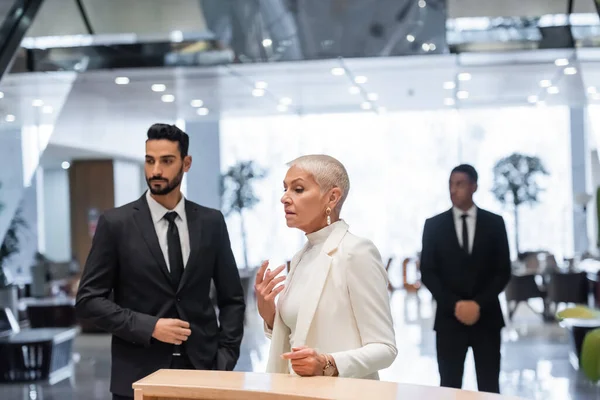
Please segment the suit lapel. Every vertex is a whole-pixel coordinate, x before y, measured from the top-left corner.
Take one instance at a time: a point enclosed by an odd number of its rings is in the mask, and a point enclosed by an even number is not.
[[[170,283],[171,281],[171,277],[168,269],[160,246],[147,201],[144,195],[139,199],[134,207],[137,211],[134,215],[134,219],[151,253],[155,259],[160,269]]]
[[[464,251],[461,247],[458,239],[455,220],[453,212],[451,208],[447,213],[447,221],[446,225],[448,230],[447,234],[450,238],[450,243],[456,248],[461,250],[459,251]]]
[[[190,254],[183,273],[178,289],[181,289],[186,279],[192,271],[199,253],[202,236],[202,221],[199,210],[194,204],[186,200],[185,205],[190,245]]]
[[[481,209],[477,208],[477,211],[475,227],[475,233],[471,255],[475,254],[475,253],[479,246],[478,245],[485,232],[481,231],[483,230],[485,225],[485,221],[481,221],[485,219],[485,214]]]
[[[315,264],[312,268],[314,271],[309,282],[298,282],[295,284],[305,284],[311,286],[310,295],[306,298],[304,303],[300,307],[297,319],[295,335],[295,342],[300,345],[304,345],[312,322],[331,267],[332,259],[331,255],[338,247],[342,239],[348,231],[348,226],[344,221],[340,221],[338,226],[331,233],[325,242],[321,251],[314,262]]]

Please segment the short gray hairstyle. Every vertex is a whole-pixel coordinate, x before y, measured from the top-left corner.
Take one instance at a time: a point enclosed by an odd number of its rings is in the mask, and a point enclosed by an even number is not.
[[[311,174],[320,188],[322,192],[326,192],[336,187],[340,189],[342,193],[341,198],[335,209],[339,213],[349,193],[350,185],[348,174],[343,164],[332,156],[315,154],[317,155],[307,155],[299,157],[285,164],[290,168],[295,166]]]

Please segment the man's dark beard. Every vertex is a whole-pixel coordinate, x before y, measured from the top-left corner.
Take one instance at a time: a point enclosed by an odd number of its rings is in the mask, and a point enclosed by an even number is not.
[[[151,194],[158,195],[164,195],[168,194],[173,191],[176,187],[180,185],[183,177],[183,166],[180,171],[177,175],[170,183],[167,179],[158,177],[146,178],[147,184]],[[165,187],[161,188],[153,188],[152,183],[156,181],[163,182],[167,183]]]

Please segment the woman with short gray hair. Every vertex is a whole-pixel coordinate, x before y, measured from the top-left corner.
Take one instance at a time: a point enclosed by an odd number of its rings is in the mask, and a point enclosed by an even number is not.
[[[306,155],[291,161],[284,182],[283,206],[288,227],[300,229],[306,234],[307,243],[291,260],[289,275],[277,277],[285,268],[285,264],[272,271],[268,268],[268,262],[264,262],[257,274],[255,285],[259,312],[264,321],[265,332],[271,341],[267,372],[314,376],[319,375],[379,379],[378,371],[391,365],[397,354],[394,331],[387,288],[387,275],[378,250],[371,241],[356,236],[349,232],[347,223],[340,218],[340,212],[349,192],[350,184],[346,169],[337,159],[325,155]]]

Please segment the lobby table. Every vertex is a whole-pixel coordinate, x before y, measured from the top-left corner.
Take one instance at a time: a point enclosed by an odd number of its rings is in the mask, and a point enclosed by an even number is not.
[[[305,400],[321,399],[350,400],[368,400],[372,399],[383,400],[426,400],[515,400],[519,398],[493,394],[436,387],[357,379],[322,377],[305,378],[283,374],[275,374],[240,372],[173,370],[160,370],[133,384],[136,400],[180,400],[195,399],[218,400]]]

